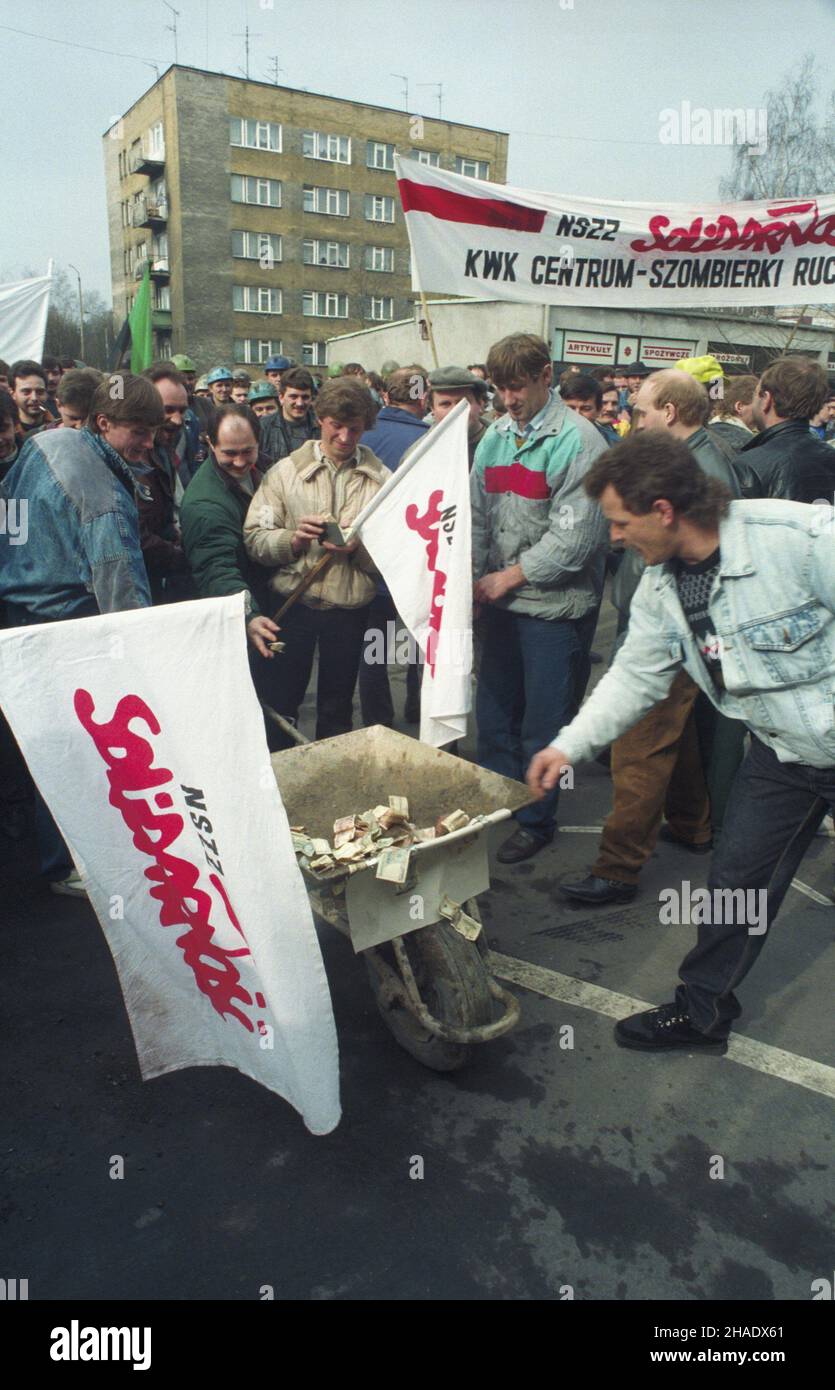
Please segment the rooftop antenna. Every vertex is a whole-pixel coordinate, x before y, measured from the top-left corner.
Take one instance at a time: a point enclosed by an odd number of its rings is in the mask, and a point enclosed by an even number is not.
[[[168,8],[173,17],[173,23],[165,26],[166,31],[172,32],[174,40],[175,60],[175,65],[178,65],[178,48],[177,25],[177,20],[180,14],[167,0],[163,0],[165,7]]]
[[[250,76],[249,68],[250,46],[250,38],[256,38],[262,36],[258,33],[252,33],[247,23],[244,34],[239,33],[232,35],[235,37],[244,37],[245,41],[245,70],[238,69],[243,72],[248,81]]]
[[[438,83],[424,83],[416,84],[420,87],[434,87],[437,93],[438,109],[438,118],[442,119],[443,83]]]
[[[403,83],[403,92],[404,110],[409,111],[409,81],[406,75],[392,73],[391,75],[400,79]]]
[[[286,75],[285,70],[280,68],[279,63],[278,55],[274,55],[268,60],[272,70],[270,74],[270,78],[274,85],[280,85],[278,79],[279,73]]]
[[[147,60],[143,60],[144,64],[153,68],[155,72],[156,81],[160,79],[160,71],[159,66],[155,63]]]

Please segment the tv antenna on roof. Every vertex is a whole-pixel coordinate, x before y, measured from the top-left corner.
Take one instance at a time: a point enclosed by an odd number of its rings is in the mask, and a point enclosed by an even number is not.
[[[261,36],[260,33],[252,33],[247,23],[243,35],[239,32],[233,35],[233,37],[244,37],[245,41],[245,69],[240,69],[244,74],[248,81],[250,76],[249,68],[250,46],[250,38],[256,38]]]
[[[285,69],[280,69],[278,55],[274,55],[268,60],[272,70],[269,75],[273,85],[279,86],[279,73],[286,75]]]
[[[419,87],[431,87],[436,88],[438,105],[438,118],[441,119],[442,115],[443,83],[439,82],[440,83],[420,83],[416,85]]]
[[[169,9],[173,17],[173,23],[165,26],[166,31],[172,32],[174,40],[175,60],[175,66],[178,62],[178,48],[177,25],[177,20],[180,14],[167,0],[163,0],[165,7]]]
[[[403,81],[403,92],[404,110],[409,111],[409,83],[408,76],[400,74],[396,74],[392,73],[391,75]]]

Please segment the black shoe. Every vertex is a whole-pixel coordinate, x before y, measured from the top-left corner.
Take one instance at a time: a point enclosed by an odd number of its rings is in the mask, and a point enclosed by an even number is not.
[[[572,900],[593,905],[615,902],[627,902],[632,900],[637,892],[637,887],[591,874],[577,883],[561,883],[557,885],[560,891]]]
[[[706,1050],[724,1054],[727,1050],[727,1037],[708,1036],[693,1026],[688,1013],[674,1001],[658,1008],[638,1013],[618,1022],[614,1030],[616,1042],[623,1047],[642,1050],[682,1049],[687,1050]]]
[[[516,864],[531,857],[551,841],[534,834],[523,827],[519,827],[502,845],[497,852],[497,861],[503,864]]]
[[[664,842],[674,844],[692,853],[702,855],[713,851],[713,839],[703,843],[696,843],[686,840],[675,834],[669,824],[663,824],[658,833],[658,838]]]

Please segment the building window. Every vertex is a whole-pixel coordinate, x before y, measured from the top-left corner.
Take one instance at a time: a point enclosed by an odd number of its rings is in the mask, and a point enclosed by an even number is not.
[[[281,182],[273,179],[251,177],[232,174],[231,179],[231,198],[233,202],[254,204],[276,207],[281,207]]]
[[[166,183],[163,176],[149,183],[148,188],[148,202],[157,209],[160,215],[167,217],[167,194]]]
[[[370,319],[377,321],[385,321],[393,319],[393,297],[372,297],[370,303]]]
[[[282,260],[282,238],[279,234],[233,230],[232,235],[232,255],[236,258],[257,260],[262,268],[269,269]]]
[[[371,221],[393,223],[395,219],[394,204],[394,197],[386,196],[365,194],[365,219]]]
[[[394,272],[394,252],[392,248],[376,246],[366,246],[365,251],[365,269],[369,271],[388,272]]]
[[[152,239],[152,268],[158,270],[169,270],[168,249],[168,236],[166,232],[163,232],[158,235],[154,235]]]
[[[246,364],[263,364],[270,356],[283,354],[283,343],[279,340],[234,339],[233,354],[235,362]]]
[[[456,156],[455,163],[456,172],[467,176],[484,180],[489,180],[489,162],[481,161],[468,157]]]
[[[415,152],[417,159],[420,164],[431,167],[439,167],[440,160],[440,156],[439,152],[424,150]]]
[[[148,130],[146,141],[146,152],[149,158],[163,160],[165,156],[165,148],[163,132],[163,122],[157,122]]]
[[[302,352],[302,361],[304,366],[322,366],[326,365],[327,357],[327,351],[325,342],[303,343]]]
[[[351,164],[350,137],[307,130],[303,135],[303,153],[305,157],[340,163]]]
[[[272,287],[233,285],[233,309],[240,312],[251,312],[267,314],[280,314],[282,310],[282,299],[280,290]]]
[[[335,241],[313,240],[303,240],[303,263],[309,265],[316,265],[337,268],[349,268],[349,244]]]
[[[304,211],[327,215],[344,216],[349,216],[349,194],[347,190],[319,186],[303,185],[303,205]]]
[[[280,125],[269,122],[235,117],[231,117],[229,122],[230,130],[230,142],[232,146],[256,149],[280,153],[282,149],[282,130]]]
[[[167,285],[162,285],[157,287],[153,295],[153,309],[160,311],[171,311],[170,287]]]
[[[303,297],[303,315],[334,318],[348,318],[348,296],[344,294],[321,292],[304,292]]]
[[[394,171],[394,155],[395,149],[394,145],[368,140],[367,145],[367,168]]]

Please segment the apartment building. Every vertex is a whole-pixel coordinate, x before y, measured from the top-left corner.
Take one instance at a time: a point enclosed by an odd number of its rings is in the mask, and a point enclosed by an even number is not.
[[[103,136],[115,326],[122,324],[148,261],[153,287],[155,350],[160,357],[186,351],[202,370],[220,364],[258,369],[270,354],[280,352],[310,366],[324,366],[328,337],[407,317],[413,307],[407,234],[394,176],[394,150],[433,165],[502,183],[506,178],[508,136],[504,133],[181,66],[171,66]]]

